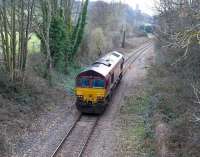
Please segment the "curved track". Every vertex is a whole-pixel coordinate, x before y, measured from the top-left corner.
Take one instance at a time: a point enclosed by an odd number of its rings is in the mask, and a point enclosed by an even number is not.
[[[64,137],[50,157],[76,157],[81,157],[83,154],[92,134],[93,134],[94,130],[97,125],[100,118],[100,116],[96,117],[97,116],[88,116],[80,114],[79,114],[73,125],[71,127],[67,132],[65,137]],[[141,47],[137,49],[132,53],[125,58],[125,64],[124,69],[125,69],[123,73],[124,75],[127,72],[132,63],[136,61],[145,51],[146,50],[152,46],[152,41],[148,41]]]
[[[145,49],[146,50],[152,46],[153,42],[151,40],[147,42],[143,45],[143,46],[135,50],[134,52],[127,56],[127,58],[125,60],[125,67],[123,73],[123,75],[127,72],[132,63],[136,61],[141,55],[145,53]]]

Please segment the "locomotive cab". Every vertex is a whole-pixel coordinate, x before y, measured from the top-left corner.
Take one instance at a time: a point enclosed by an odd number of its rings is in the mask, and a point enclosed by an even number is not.
[[[76,95],[77,99],[76,103],[77,107],[81,112],[90,113],[102,113],[105,108],[106,91],[107,85],[106,80],[104,77],[93,71],[85,71],[77,76],[76,83]]]

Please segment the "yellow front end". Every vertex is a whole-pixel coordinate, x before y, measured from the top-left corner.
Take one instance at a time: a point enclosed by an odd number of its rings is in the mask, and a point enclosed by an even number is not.
[[[104,100],[106,96],[106,89],[102,88],[76,88],[76,94],[77,98],[79,98],[84,102],[92,102],[92,104],[98,103],[100,101],[104,101]]]

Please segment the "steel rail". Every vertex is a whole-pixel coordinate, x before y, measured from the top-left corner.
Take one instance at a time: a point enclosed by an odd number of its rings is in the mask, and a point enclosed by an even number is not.
[[[146,49],[150,46],[151,46],[152,42],[153,41],[148,41],[150,42],[147,42],[144,46],[140,47],[131,53],[131,55],[129,55],[127,59],[124,61],[126,62],[130,60],[131,58],[132,60],[132,56],[133,58],[136,54],[137,56],[137,53],[141,53],[140,52],[145,50]],[[133,54],[133,52],[134,52],[134,53]]]
[[[79,114],[74,123],[70,128],[64,137],[56,148],[55,150],[50,157],[55,157],[59,151],[62,147],[62,146],[66,140],[71,134],[77,124],[80,120],[82,116],[82,114]]]
[[[99,117],[98,117],[95,122],[92,128],[91,129],[86,142],[84,144],[78,156],[76,157],[82,157],[82,156],[85,151],[85,149],[86,149],[90,139],[98,123],[99,119]]]
[[[136,61],[143,53],[144,55],[145,50],[149,49],[152,45],[153,47],[152,42],[151,42],[149,43],[147,44],[149,45],[146,45],[138,50],[136,51],[135,52],[135,53],[129,56],[130,57],[126,59],[125,62],[126,66],[124,71],[123,72],[123,76],[128,70],[128,69],[132,63]]]

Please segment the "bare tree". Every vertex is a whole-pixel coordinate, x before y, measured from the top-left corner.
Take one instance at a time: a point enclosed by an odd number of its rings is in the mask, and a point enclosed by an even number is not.
[[[19,1],[13,0],[1,0],[0,3],[0,35],[2,43],[2,49],[3,53],[4,63],[6,69],[10,75],[12,80],[14,80],[17,76],[24,77],[26,66],[28,50],[28,45],[29,35],[31,31],[32,21],[34,6],[34,0],[17,0]],[[19,45],[18,54],[17,51],[17,45]]]
[[[200,100],[200,92],[199,80],[200,76],[199,71],[199,66],[200,56],[199,52],[200,42],[200,5],[199,0],[160,0],[160,4],[157,8],[159,12],[159,29],[158,33],[159,38],[166,44],[166,47],[170,47],[182,50],[182,55],[175,59],[177,60],[171,65],[177,65],[178,63],[182,63],[183,72],[188,81],[192,85],[194,95],[196,99],[195,103],[199,104]],[[200,119],[195,116],[197,120]]]
[[[53,11],[53,7],[52,9],[54,2],[55,4],[55,0],[50,1],[48,0],[41,0],[36,4],[38,4],[37,7],[39,14],[36,12],[34,20],[35,25],[34,26],[34,30],[37,34],[39,37],[41,41],[42,45],[41,45],[43,49],[42,50],[46,56],[46,67],[45,78],[48,78],[51,85],[52,66],[52,61],[50,49],[50,40],[49,33],[51,22]],[[38,16],[42,18],[40,19],[38,19]]]

